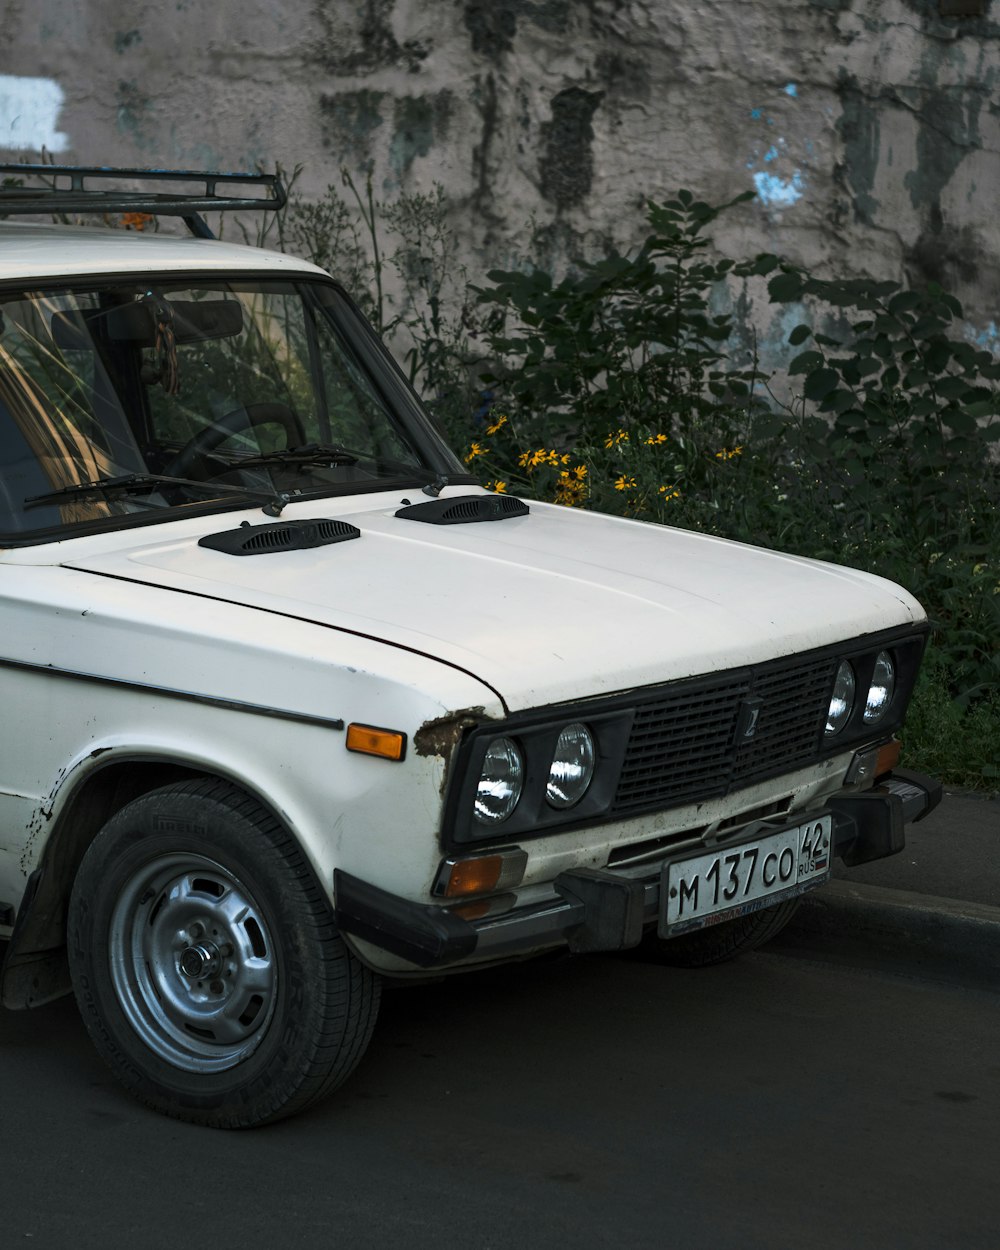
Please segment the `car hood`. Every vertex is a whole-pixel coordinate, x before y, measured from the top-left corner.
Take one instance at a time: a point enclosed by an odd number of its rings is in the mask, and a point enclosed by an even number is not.
[[[242,517],[186,522],[184,538],[146,530],[117,535],[114,550],[100,544],[62,561],[67,567],[245,605],[275,615],[270,627],[280,629],[280,617],[293,617],[416,651],[469,673],[495,690],[510,711],[591,696],[762,661],[924,619],[921,607],[907,592],[876,576],[694,533],[531,502],[529,515],[482,523],[436,526],[395,516],[401,498],[395,494],[387,507],[385,496],[294,504],[281,519],[336,517],[360,527],[361,539],[301,550],[238,557],[197,545],[199,535],[236,527]]]

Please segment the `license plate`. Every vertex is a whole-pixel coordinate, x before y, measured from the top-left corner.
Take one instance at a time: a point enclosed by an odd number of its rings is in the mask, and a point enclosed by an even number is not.
[[[825,815],[748,843],[715,850],[696,857],[667,865],[662,877],[659,931],[663,937],[727,920],[778,903],[826,880],[830,876],[832,815]]]

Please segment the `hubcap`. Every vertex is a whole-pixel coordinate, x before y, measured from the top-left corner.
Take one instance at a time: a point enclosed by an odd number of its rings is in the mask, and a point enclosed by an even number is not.
[[[274,1010],[278,976],[276,955],[264,913],[248,889],[230,871],[213,861],[191,853],[160,856],[137,871],[124,886],[113,909],[109,938],[110,971],[119,1002],[130,1025],[157,1056],[179,1068],[198,1073],[220,1072],[244,1060],[262,1040]]]
[[[190,979],[194,979],[217,976],[221,966],[221,958],[217,947],[211,943],[188,947],[181,955],[179,963],[181,972]]]

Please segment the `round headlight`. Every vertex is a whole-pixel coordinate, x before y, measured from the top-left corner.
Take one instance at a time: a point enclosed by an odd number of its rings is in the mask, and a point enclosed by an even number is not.
[[[559,809],[570,808],[580,801],[586,792],[594,774],[595,750],[592,735],[583,723],[572,723],[562,730],[557,740],[550,768],[546,791],[546,798],[550,805]]]
[[[873,724],[882,719],[891,704],[895,683],[894,665],[888,652],[882,650],[876,658],[871,684],[868,693],[863,718],[864,724]]]
[[[831,735],[838,733],[850,718],[854,705],[856,681],[853,669],[847,661],[842,661],[838,668],[833,693],[829,707],[825,729],[826,734]]]
[[[474,814],[476,819],[485,824],[497,824],[508,818],[516,806],[522,791],[524,772],[522,757],[516,745],[509,738],[499,737],[492,741],[486,751],[475,798]]]

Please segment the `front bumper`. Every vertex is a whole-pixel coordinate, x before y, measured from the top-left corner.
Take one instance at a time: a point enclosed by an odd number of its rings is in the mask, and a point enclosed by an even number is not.
[[[425,969],[441,969],[458,964],[491,962],[563,945],[575,952],[614,951],[637,945],[645,928],[655,924],[659,913],[662,864],[644,865],[638,878],[620,871],[577,869],[562,873],[553,881],[552,897],[477,920],[466,919],[451,908],[410,902],[338,869],[334,875],[336,921],[343,933]],[[796,822],[806,821],[826,811],[833,815],[833,852],[849,867],[898,853],[905,844],[904,824],[922,819],[941,801],[941,783],[908,770],[895,770],[867,792],[836,794],[820,810],[795,814]]]

